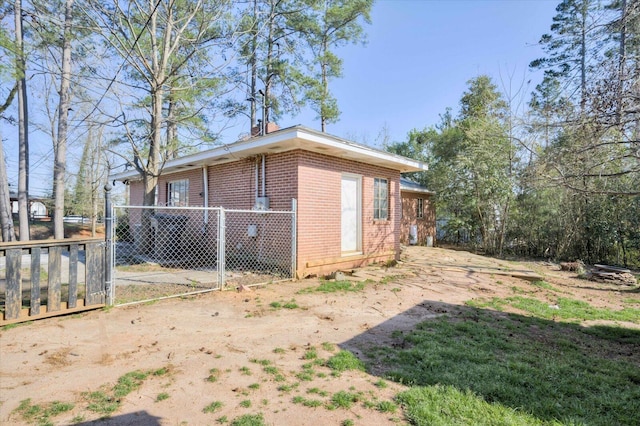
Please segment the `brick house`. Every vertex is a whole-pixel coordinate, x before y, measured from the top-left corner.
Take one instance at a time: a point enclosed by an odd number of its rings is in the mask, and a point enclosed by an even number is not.
[[[401,176],[400,184],[402,199],[401,234],[400,241],[404,245],[412,244],[432,246],[435,244],[436,226],[435,204],[433,200],[435,193],[415,182]]]
[[[358,144],[300,126],[294,126],[165,162],[157,189],[157,204],[220,207],[231,209],[246,209],[265,208],[273,210],[291,210],[293,198],[297,200],[297,277],[314,274],[326,274],[335,271],[398,258],[402,238],[409,235],[409,230],[402,230],[405,205],[401,197],[401,173],[427,170],[427,166],[421,162]],[[143,193],[142,183],[136,171],[125,171],[110,178],[129,183],[129,205],[141,205]],[[407,209],[424,194],[414,189],[408,194]],[[420,227],[420,232],[431,232],[431,228]],[[424,223],[426,219],[416,217],[416,223]]]

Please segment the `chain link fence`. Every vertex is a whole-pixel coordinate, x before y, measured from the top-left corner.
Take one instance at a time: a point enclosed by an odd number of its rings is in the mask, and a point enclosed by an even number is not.
[[[243,285],[248,286],[293,279],[295,271],[295,211],[260,211],[197,207],[161,207],[115,206],[113,210],[114,224],[112,259],[114,276],[112,288],[114,304],[120,305],[215,290]]]

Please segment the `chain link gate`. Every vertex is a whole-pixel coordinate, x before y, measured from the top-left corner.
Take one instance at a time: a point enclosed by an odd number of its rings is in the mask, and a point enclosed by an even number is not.
[[[113,304],[120,305],[237,287],[241,285],[251,286],[293,279],[295,275],[295,246],[296,218],[295,201],[293,211],[263,211],[197,207],[165,207],[113,206],[112,262],[113,280],[111,287]]]

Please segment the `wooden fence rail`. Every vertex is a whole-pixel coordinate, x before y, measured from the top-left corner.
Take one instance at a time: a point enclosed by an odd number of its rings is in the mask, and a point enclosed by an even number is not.
[[[0,244],[0,260],[4,259],[4,271],[0,267],[0,291],[0,309],[3,313],[0,317],[0,326],[25,321],[91,309],[105,306],[106,295],[105,282],[105,240],[100,238],[85,239],[45,240],[4,243]],[[84,277],[80,276],[78,272],[84,268]],[[46,304],[42,303],[46,297]]]

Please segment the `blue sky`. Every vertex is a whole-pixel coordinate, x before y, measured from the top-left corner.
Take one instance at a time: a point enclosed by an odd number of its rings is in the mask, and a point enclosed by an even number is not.
[[[372,24],[364,27],[369,37],[366,45],[349,45],[337,51],[344,61],[344,77],[331,82],[331,89],[337,98],[342,114],[339,122],[328,126],[328,133],[380,148],[380,132],[386,127],[391,142],[406,140],[407,133],[414,128],[421,129],[438,123],[440,114],[449,106],[457,113],[459,100],[469,79],[482,74],[490,75],[499,87],[502,79],[507,84],[512,73],[512,86],[518,88],[524,82],[531,81],[525,93],[530,93],[541,78],[540,72],[531,74],[527,64],[543,54],[537,43],[543,33],[548,32],[559,0],[376,0],[372,12]],[[42,195],[51,190],[51,141],[41,133],[35,131],[31,136],[31,191],[33,195]],[[3,123],[2,135],[8,164],[9,182],[17,185],[17,138],[15,129]],[[293,117],[285,117],[277,123],[282,127],[300,124],[316,129],[320,127],[314,113],[308,109]],[[221,139],[227,143],[237,140],[238,136],[247,132],[248,121],[244,119],[225,131]],[[68,155],[69,170],[74,173],[81,154],[72,150]]]
[[[372,25],[366,27],[368,42],[365,46],[353,45],[340,49],[339,54],[344,60],[344,77],[332,82],[331,89],[337,98],[342,113],[340,121],[327,127],[328,133],[375,145],[378,134],[385,126],[392,141],[405,140],[410,129],[427,127],[439,123],[439,115],[449,106],[457,113],[459,100],[466,87],[467,81],[481,74],[492,76],[496,85],[509,84],[509,74],[513,75],[512,87],[516,88],[529,81],[528,95],[540,80],[541,74],[528,71],[528,63],[544,54],[537,44],[542,34],[549,31],[558,1],[554,0],[377,0],[372,10]],[[312,111],[304,111],[296,117],[288,117],[280,121],[281,126],[300,124],[319,129],[319,124]]]

